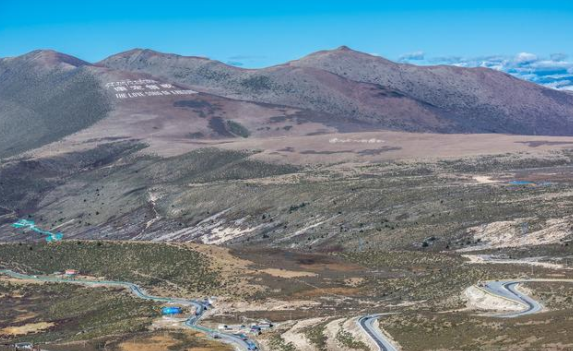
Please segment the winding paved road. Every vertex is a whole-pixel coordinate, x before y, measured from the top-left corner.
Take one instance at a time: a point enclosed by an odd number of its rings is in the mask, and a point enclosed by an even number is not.
[[[206,309],[202,302],[188,299],[161,297],[149,295],[139,286],[133,283],[118,281],[109,281],[99,280],[97,281],[59,278],[47,276],[35,276],[22,274],[9,270],[0,270],[0,274],[4,274],[17,279],[42,281],[47,282],[68,283],[91,286],[97,286],[101,285],[110,286],[118,286],[128,288],[136,297],[147,300],[190,306],[195,306],[196,313],[188,317],[184,324],[188,327],[206,334],[209,336],[217,335],[221,341],[235,346],[236,350],[258,350],[256,343],[250,339],[244,340],[238,336],[221,332],[204,327],[198,324]]]
[[[540,303],[525,294],[519,292],[516,288],[518,284],[529,281],[527,280],[520,281],[495,281],[487,282],[486,286],[482,288],[491,294],[516,302],[524,306],[524,310],[522,311],[512,312],[496,315],[497,317],[512,318],[537,313],[541,311],[543,307]]]
[[[481,288],[490,294],[516,302],[524,306],[523,311],[509,312],[495,315],[495,317],[504,318],[513,318],[537,313],[542,311],[543,307],[540,303],[529,296],[520,292],[516,288],[519,283],[534,282],[568,282],[573,283],[573,280],[565,279],[528,279],[524,280],[489,281],[486,286]],[[381,315],[378,314],[374,315],[368,315],[360,317],[357,322],[364,331],[375,343],[380,351],[397,351],[398,347],[392,344],[392,342],[377,328],[373,324]]]
[[[0,274],[4,274],[13,278],[51,282],[69,283],[92,286],[100,285],[111,286],[119,286],[128,288],[136,297],[148,300],[196,307],[196,313],[188,317],[185,322],[186,326],[204,333],[210,336],[217,335],[221,341],[234,345],[239,350],[256,350],[258,346],[251,340],[244,340],[238,336],[220,332],[202,326],[198,324],[206,309],[202,302],[188,299],[161,297],[149,295],[139,286],[133,283],[117,281],[74,280],[45,276],[34,276],[22,274],[9,270],[0,270]],[[511,318],[538,313],[544,307],[537,301],[516,289],[517,285],[521,283],[538,281],[551,282],[573,282],[573,280],[547,279],[532,279],[528,280],[489,281],[482,289],[493,295],[516,302],[524,306],[523,311],[511,312],[496,315],[496,317]],[[382,315],[380,314],[362,316],[358,319],[357,323],[378,347],[379,351],[397,351],[398,349],[373,323]]]
[[[360,317],[357,321],[359,325],[365,332],[375,343],[378,347],[378,351],[397,351],[397,349],[387,337],[382,333],[380,329],[375,327],[373,324],[381,315],[377,314],[378,315],[368,315]]]
[[[573,283],[573,279],[523,279],[519,280],[489,281],[486,284],[482,289],[491,294],[517,302],[524,306],[524,311],[512,312],[497,315],[497,317],[511,318],[526,315],[534,314],[539,312],[544,308],[541,304],[529,296],[520,292],[516,288],[516,286],[521,283],[534,282],[560,282]]]

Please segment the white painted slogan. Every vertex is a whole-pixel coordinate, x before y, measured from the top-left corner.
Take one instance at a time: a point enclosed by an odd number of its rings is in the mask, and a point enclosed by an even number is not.
[[[169,83],[162,83],[149,79],[140,79],[138,80],[125,80],[106,83],[105,87],[114,92],[117,99],[124,99],[155,96],[178,95],[185,95],[196,94],[197,92],[193,90],[181,90]]]

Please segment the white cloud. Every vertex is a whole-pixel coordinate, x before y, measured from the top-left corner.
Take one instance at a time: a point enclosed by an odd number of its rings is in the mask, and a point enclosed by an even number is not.
[[[479,57],[463,57],[457,56],[428,58],[424,57],[420,61],[420,56],[410,55],[404,55],[400,57],[400,62],[413,62],[417,64],[439,64],[452,65],[462,67],[484,67],[504,72],[525,80],[531,81],[551,88],[560,89],[566,89],[570,90],[573,83],[573,61],[568,60],[568,56],[564,54],[553,54],[549,57],[540,57],[531,53],[523,52],[513,56],[496,55]]]
[[[573,86],[573,81],[569,80],[560,80],[562,81],[558,81],[545,84],[548,88],[549,87],[557,89],[564,89]]]
[[[414,51],[416,52],[407,53],[400,56],[399,60],[402,61],[421,61],[425,59],[425,55],[424,51]]]
[[[550,59],[553,61],[565,61],[568,57],[568,55],[563,53],[555,53],[550,55]]]
[[[516,56],[515,61],[518,63],[529,63],[537,61],[538,59],[537,55],[529,53],[523,52],[521,53],[520,53]]]

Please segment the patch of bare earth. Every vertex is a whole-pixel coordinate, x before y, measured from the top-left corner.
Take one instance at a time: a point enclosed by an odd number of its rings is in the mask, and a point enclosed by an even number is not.
[[[316,325],[322,323],[329,318],[313,318],[299,321],[289,330],[282,334],[282,338],[284,339],[287,344],[291,343],[295,346],[296,350],[303,351],[315,351],[316,349],[313,345],[308,339],[304,333],[305,329]]]
[[[517,219],[509,221],[502,221],[494,222],[484,225],[469,228],[467,232],[472,236],[474,241],[480,243],[477,245],[457,250],[461,252],[466,252],[487,249],[491,249],[515,247],[521,247],[550,244],[558,243],[563,239],[571,235],[570,229],[573,222],[571,216],[564,218],[546,219],[543,229],[529,232],[523,232],[521,224],[527,221],[524,219]]]
[[[230,346],[216,341],[206,339],[201,333],[187,331],[184,333],[185,339],[177,338],[172,334],[166,332],[139,338],[135,337],[124,341],[117,346],[120,351],[149,351],[170,350],[193,351],[229,351],[233,349]]]
[[[300,271],[292,271],[280,269],[270,268],[268,269],[260,270],[260,272],[268,274],[272,276],[283,278],[291,278],[310,277],[314,277],[318,275],[316,273]]]
[[[525,306],[514,301],[493,295],[475,286],[471,286],[464,291],[464,297],[467,303],[467,309],[471,310],[492,311],[520,311],[524,310]]]
[[[32,333],[36,333],[50,328],[56,324],[49,322],[39,322],[37,323],[31,323],[20,326],[11,326],[4,328],[0,331],[0,335],[15,336],[22,335],[26,335]]]

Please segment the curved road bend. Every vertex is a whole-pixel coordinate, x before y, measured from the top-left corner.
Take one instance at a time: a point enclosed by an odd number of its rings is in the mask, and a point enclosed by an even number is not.
[[[397,348],[387,338],[381,331],[380,329],[375,327],[373,324],[381,315],[367,315],[360,317],[357,321],[359,325],[366,333],[375,343],[378,347],[378,351],[397,351]]]
[[[44,276],[34,276],[22,274],[9,270],[0,270],[0,273],[18,279],[34,280],[39,281],[63,283],[70,283],[91,286],[99,285],[112,286],[119,286],[129,288],[132,293],[137,297],[142,299],[168,303],[172,303],[190,306],[195,306],[196,313],[188,317],[184,324],[188,327],[206,334],[209,336],[214,335],[218,335],[223,342],[234,345],[237,350],[253,350],[256,344],[251,340],[245,340],[235,335],[223,333],[202,326],[198,324],[200,319],[206,310],[203,303],[199,301],[179,298],[160,297],[149,295],[139,286],[133,283],[118,281],[101,281],[73,280]]]
[[[497,315],[498,317],[511,318],[526,315],[534,314],[539,312],[544,308],[541,304],[527,295],[517,291],[516,286],[521,283],[534,282],[562,282],[573,283],[573,279],[525,279],[521,280],[493,281],[488,281],[485,287],[481,288],[494,295],[502,297],[519,303],[524,305],[524,311],[513,312]]]
[[[529,280],[493,281],[487,282],[486,286],[482,288],[490,294],[514,301],[524,306],[524,310],[496,315],[496,317],[511,318],[538,313],[543,309],[542,305],[532,298],[517,291],[516,287],[519,283],[538,281],[553,282],[573,282],[573,280],[547,279],[533,279]],[[374,321],[378,319],[381,315],[369,315],[358,318],[358,324],[375,343],[380,351],[396,351],[397,347],[393,345],[381,331],[373,325]]]
[[[519,303],[525,307],[523,311],[505,313],[497,315],[497,317],[510,318],[533,314],[540,312],[543,307],[541,304],[532,298],[516,290],[517,285],[529,280],[522,280],[518,281],[493,281],[487,282],[486,286],[481,288],[494,295]]]

